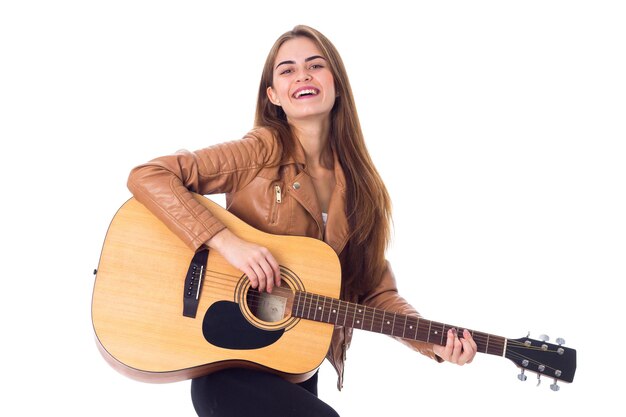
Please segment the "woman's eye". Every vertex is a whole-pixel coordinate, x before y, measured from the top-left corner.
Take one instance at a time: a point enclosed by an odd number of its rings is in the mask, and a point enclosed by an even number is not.
[[[281,72],[279,73],[282,75],[288,74],[292,72],[292,70],[290,69],[286,69]]]

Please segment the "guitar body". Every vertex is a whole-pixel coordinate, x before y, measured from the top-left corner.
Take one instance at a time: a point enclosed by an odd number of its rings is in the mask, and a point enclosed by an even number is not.
[[[133,198],[127,201],[114,216],[105,239],[95,281],[92,304],[92,319],[96,337],[101,351],[110,364],[123,373],[136,379],[153,382],[168,382],[197,377],[226,367],[247,366],[278,373],[294,381],[304,380],[320,366],[328,350],[333,331],[333,324],[301,319],[292,315],[293,293],[297,290],[333,297],[339,297],[341,270],[337,256],[329,246],[319,240],[303,237],[271,235],[252,228],[207,198],[196,195],[199,200],[234,233],[269,249],[281,265],[283,285],[272,292],[278,295],[269,300],[249,287],[249,280],[215,251],[209,251],[206,259],[196,262],[195,254],[142,205]]]

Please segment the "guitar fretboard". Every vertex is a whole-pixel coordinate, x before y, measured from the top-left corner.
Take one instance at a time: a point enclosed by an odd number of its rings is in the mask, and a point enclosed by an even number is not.
[[[447,331],[452,328],[463,329],[458,327],[414,316],[399,314],[358,304],[346,302],[338,299],[300,291],[296,291],[292,311],[293,316],[315,321],[334,324],[388,335],[405,339],[420,341],[442,345],[446,344]],[[478,352],[500,356],[504,356],[506,341],[504,337],[489,334],[468,329],[477,344]]]

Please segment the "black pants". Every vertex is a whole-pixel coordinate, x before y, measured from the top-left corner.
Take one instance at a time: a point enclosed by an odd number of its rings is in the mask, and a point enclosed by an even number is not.
[[[268,373],[246,369],[232,368],[192,380],[191,393],[193,404],[198,416],[235,417],[340,417],[333,409],[317,397],[317,373],[308,380],[300,384],[293,384],[278,376]]]

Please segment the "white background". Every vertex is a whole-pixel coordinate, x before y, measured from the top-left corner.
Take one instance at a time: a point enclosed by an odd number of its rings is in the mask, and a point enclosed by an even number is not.
[[[242,136],[252,125],[256,92],[263,61],[276,37],[300,22],[318,28],[333,41],[344,58],[351,80],[368,146],[393,198],[395,213],[395,236],[389,255],[403,294],[428,318],[513,338],[544,333],[565,339],[579,354],[575,381],[552,393],[547,379],[536,389],[534,377],[521,384],[515,366],[505,359],[479,354],[471,366],[438,365],[385,336],[357,332],[349,352],[344,391],[336,392],[334,371],[327,363],[321,368],[320,396],[344,416],[454,414],[523,416],[540,412],[546,415],[604,414],[619,407],[624,366],[623,293],[626,242],[625,153],[622,146],[626,136],[626,14],[620,1],[467,1],[351,3],[336,1],[290,2],[264,1],[22,1],[4,1],[0,7],[0,120],[2,192],[1,318],[2,322],[2,415],[194,416],[187,382],[159,385],[139,383],[118,374],[105,363],[96,349],[89,312],[94,275],[107,226],[118,207],[130,196],[124,184],[129,170],[135,165],[181,148],[194,149]]]

